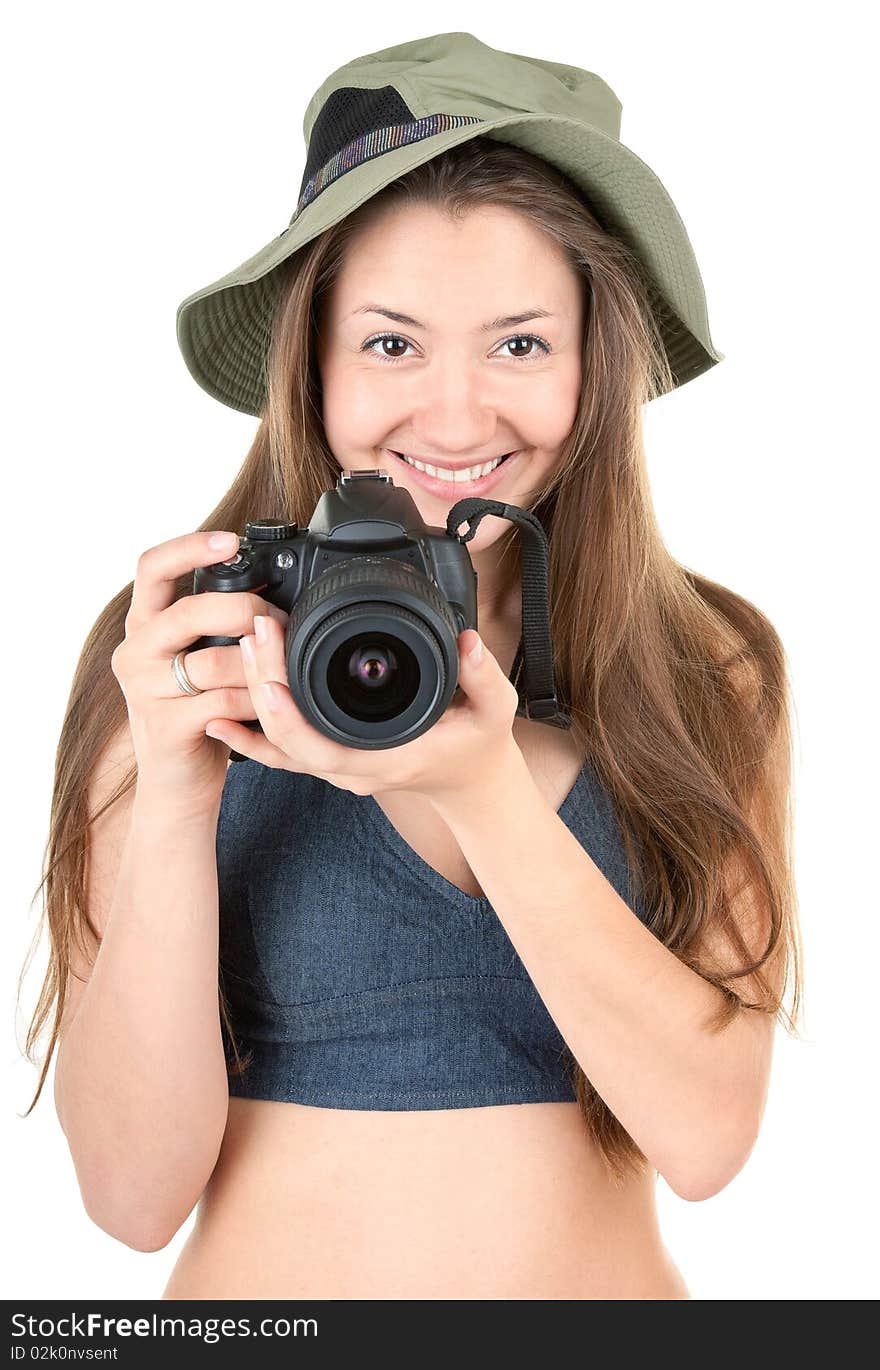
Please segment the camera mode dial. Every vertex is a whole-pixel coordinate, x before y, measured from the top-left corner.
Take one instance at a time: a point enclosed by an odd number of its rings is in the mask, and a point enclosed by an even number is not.
[[[293,537],[297,534],[297,523],[280,522],[270,519],[262,519],[252,522],[246,522],[244,538],[252,542],[267,542],[284,540]]]

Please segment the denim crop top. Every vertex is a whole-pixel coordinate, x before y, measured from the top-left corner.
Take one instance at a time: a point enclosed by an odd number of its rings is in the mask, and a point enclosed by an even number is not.
[[[467,894],[435,871],[403,840],[372,796],[358,796],[311,775],[271,768],[246,758],[229,766],[219,814],[217,848],[222,983],[240,1053],[252,1058],[243,1075],[229,1075],[230,1095],[348,1109],[429,1110],[530,1102],[575,1101],[568,1049],[488,899]],[[588,762],[557,812],[624,900],[633,908],[625,851],[610,800]]]

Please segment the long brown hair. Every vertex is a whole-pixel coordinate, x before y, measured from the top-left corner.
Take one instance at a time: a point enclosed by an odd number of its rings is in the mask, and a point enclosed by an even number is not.
[[[551,627],[559,698],[573,719],[573,735],[606,784],[619,816],[636,889],[656,938],[719,990],[719,1010],[705,1026],[718,1032],[739,1012],[772,1013],[795,1035],[802,988],[800,936],[792,862],[790,699],[786,657],[776,629],[753,603],[675,561],[661,539],[650,497],[641,424],[642,405],[675,386],[659,333],[657,296],[636,255],[603,228],[572,183],[539,157],[491,138],[477,137],[410,171],[306,246],[276,272],[277,295],[266,362],[266,399],[255,438],[231,487],[200,527],[242,530],[247,518],[278,514],[306,526],[322,493],[335,484],[339,468],[323,434],[317,349],[322,303],[356,234],[392,203],[426,203],[454,217],[483,206],[499,206],[522,215],[555,243],[582,278],[587,303],[580,408],[557,467],[531,507],[548,532]],[[73,939],[90,927],[83,883],[90,820],[86,790],[94,760],[127,719],[125,701],[108,663],[123,631],[133,586],[129,582],[100,613],[84,645],[75,673],[59,744],[43,879],[51,951],[49,965],[27,1038],[28,1057],[54,1004],[52,1035],[31,1109],[39,1099],[62,1019]],[[647,1160],[569,1053],[568,1066],[585,1123],[616,1182],[643,1170]],[[219,975],[218,988],[224,1033],[232,1049],[231,1074],[243,1070]],[[502,534],[502,567],[512,574],[518,565],[517,529]],[[713,960],[721,936],[742,964]],[[135,785],[134,766],[104,808]],[[192,593],[192,574],[180,578],[176,596]],[[747,975],[756,993],[737,993],[737,982]],[[790,978],[794,987],[790,1013],[782,1005]],[[753,940],[756,908],[761,945]]]

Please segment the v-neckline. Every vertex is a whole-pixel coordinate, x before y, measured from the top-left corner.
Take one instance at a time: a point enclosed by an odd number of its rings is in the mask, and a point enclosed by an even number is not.
[[[373,795],[357,796],[364,799],[363,811],[380,837],[405,863],[415,875],[436,892],[454,900],[470,909],[485,909],[491,903],[486,895],[472,895],[444,877],[419,855],[401,835],[384,812]],[[573,784],[556,812],[557,816],[564,819],[565,813],[571,806],[584,780],[587,766],[586,760],[582,765]]]

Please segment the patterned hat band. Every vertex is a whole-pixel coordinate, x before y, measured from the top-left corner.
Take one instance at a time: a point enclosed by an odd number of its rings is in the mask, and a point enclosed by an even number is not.
[[[371,130],[354,139],[322,165],[306,184],[301,193],[291,224],[295,221],[304,208],[323,190],[348,171],[386,152],[424,139],[457,127],[486,122],[478,116],[453,115],[440,113],[403,123]]]

